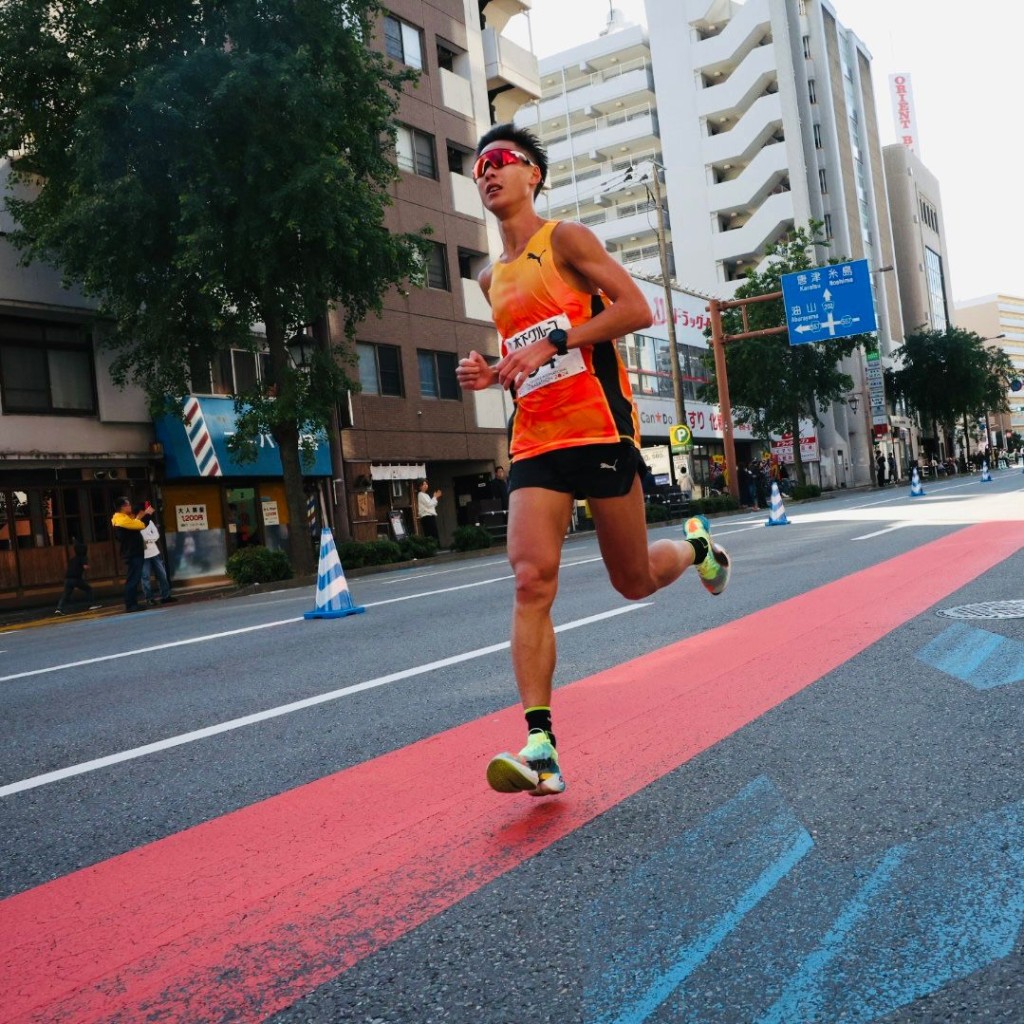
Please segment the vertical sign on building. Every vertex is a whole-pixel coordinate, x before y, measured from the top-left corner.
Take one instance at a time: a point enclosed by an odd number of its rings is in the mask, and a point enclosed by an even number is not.
[[[919,156],[916,117],[912,94],[911,75],[904,73],[897,73],[889,76],[890,92],[892,100],[894,121],[897,140],[903,145]]]

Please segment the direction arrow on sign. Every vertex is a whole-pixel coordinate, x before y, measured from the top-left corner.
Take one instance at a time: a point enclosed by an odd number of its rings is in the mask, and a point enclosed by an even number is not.
[[[781,280],[791,344],[810,343],[875,331],[877,326],[868,260],[857,260],[823,267],[813,268],[782,276]]]

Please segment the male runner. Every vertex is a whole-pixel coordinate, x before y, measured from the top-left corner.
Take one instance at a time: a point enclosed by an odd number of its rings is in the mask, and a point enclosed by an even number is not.
[[[518,754],[500,753],[488,764],[487,779],[494,790],[542,796],[564,792],[565,781],[560,769],[550,707],[556,652],[551,610],[557,590],[560,556],[575,494],[588,499],[604,563],[614,589],[629,599],[642,599],[674,581],[692,564],[712,595],[723,592],[731,571],[726,553],[712,543],[707,519],[698,515],[685,523],[685,541],[660,540],[648,546],[640,473],[639,426],[628,378],[613,340],[652,323],[649,304],[623,267],[612,259],[592,232],[579,223],[544,221],[533,206],[547,174],[546,152],[533,134],[509,124],[494,127],[481,138],[473,171],[484,206],[498,219],[504,252],[479,275],[501,338],[501,360],[493,367],[476,351],[460,361],[456,374],[463,389],[481,390],[496,383],[512,392],[516,407],[510,424],[508,555],[516,579],[511,641],[513,668],[527,723],[527,744]]]

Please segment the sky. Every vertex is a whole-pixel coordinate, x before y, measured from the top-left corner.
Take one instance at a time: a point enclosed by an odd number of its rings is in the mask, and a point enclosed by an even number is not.
[[[946,235],[948,272],[955,302],[997,293],[1024,296],[1024,131],[1019,113],[1024,7],[1012,0],[984,4],[962,0],[831,0],[840,22],[857,35],[872,54],[874,87],[882,145],[897,142],[889,97],[888,75],[910,73],[916,109],[920,159],[939,180]],[[515,18],[507,31],[520,42],[527,43],[531,28],[534,51],[540,58],[595,38],[607,24],[608,0],[534,0],[528,29],[525,15]],[[629,21],[646,24],[643,0],[614,0]]]

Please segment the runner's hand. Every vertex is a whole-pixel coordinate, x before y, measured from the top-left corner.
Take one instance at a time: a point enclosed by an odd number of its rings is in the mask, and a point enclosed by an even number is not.
[[[504,389],[514,388],[518,389],[537,369],[555,359],[552,344],[543,339],[510,352],[496,364],[497,377],[498,381]]]
[[[482,390],[492,385],[496,379],[494,370],[489,366],[484,357],[475,351],[471,351],[468,356],[460,360],[456,369],[456,375],[459,385],[465,390]]]

